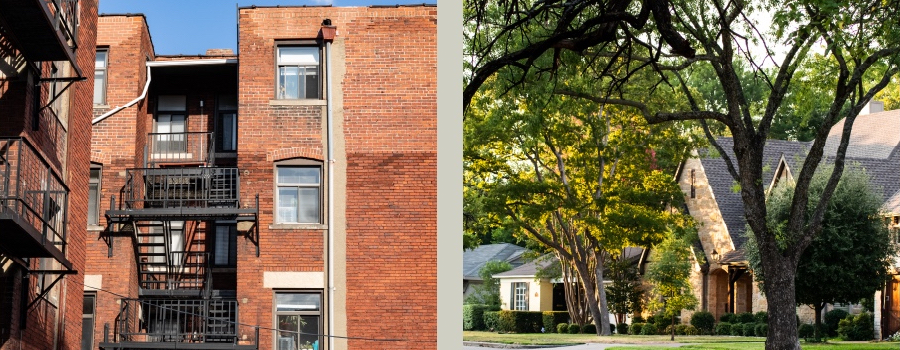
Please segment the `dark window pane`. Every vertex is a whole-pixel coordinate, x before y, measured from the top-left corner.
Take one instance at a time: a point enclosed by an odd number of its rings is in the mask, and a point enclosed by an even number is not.
[[[89,187],[88,217],[88,224],[95,225],[99,224],[99,184],[90,184]]]
[[[305,82],[306,90],[305,98],[310,99],[315,99],[319,98],[319,84],[318,75],[316,67],[308,67],[306,70]]]
[[[321,299],[321,295],[317,293],[280,293],[276,295],[276,303],[277,311],[316,311],[320,310]]]

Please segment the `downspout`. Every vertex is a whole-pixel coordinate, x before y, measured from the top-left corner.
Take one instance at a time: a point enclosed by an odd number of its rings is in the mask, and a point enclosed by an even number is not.
[[[333,125],[332,72],[331,46],[336,30],[332,27],[330,19],[325,19],[322,24],[323,28],[322,33],[326,44],[325,48],[326,62],[326,84],[327,126],[326,131],[327,135],[328,199],[328,221],[327,225],[328,239],[327,257],[328,299],[328,350],[334,350],[334,304],[334,253],[334,172]]]
[[[147,79],[143,90],[141,95],[124,105],[119,107],[117,107],[92,120],[92,126],[107,118],[122,110],[131,106],[142,100],[146,97],[151,80],[151,67],[147,66]]]

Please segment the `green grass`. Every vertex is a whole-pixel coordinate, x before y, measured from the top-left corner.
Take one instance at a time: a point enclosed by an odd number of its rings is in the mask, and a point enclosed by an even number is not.
[[[588,343],[637,344],[642,346],[624,346],[607,348],[611,350],[669,350],[673,348],[662,344],[671,344],[670,336],[666,335],[643,336],[637,335],[615,335],[607,337],[601,337],[591,334],[558,334],[554,333],[540,334],[500,334],[492,332],[470,331],[463,331],[463,341],[469,341],[529,345],[568,345]],[[679,349],[700,350],[763,350],[765,339],[760,337],[704,336],[675,336],[675,343],[685,344]],[[804,350],[897,350],[900,346],[895,342],[852,342],[830,341],[826,343],[812,343],[800,342]]]

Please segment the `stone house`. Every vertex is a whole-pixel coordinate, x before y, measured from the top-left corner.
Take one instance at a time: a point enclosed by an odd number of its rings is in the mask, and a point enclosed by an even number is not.
[[[697,150],[696,157],[684,162],[677,175],[678,182],[685,195],[685,210],[697,220],[700,242],[695,248],[695,255],[703,257],[702,264],[695,262],[691,280],[700,303],[698,310],[710,311],[717,319],[726,312],[735,313],[765,311],[767,307],[765,298],[754,281],[743,251],[746,241],[746,223],[742,201],[736,183],[728,172],[724,161],[717,151]],[[884,111],[880,101],[869,104],[855,121],[847,153],[847,164],[858,164],[870,175],[873,186],[882,191],[885,200],[884,213],[895,233],[900,224],[900,131],[900,110]],[[791,181],[794,172],[798,171],[811,143],[773,140],[768,140],[764,153],[762,182],[769,191],[781,181]],[[891,270],[893,277],[883,291],[874,291],[876,334],[887,336],[900,329],[898,288],[900,260],[896,260]],[[835,154],[843,125],[842,120],[830,132],[823,152],[827,156]],[[798,307],[801,322],[812,323],[814,316],[809,307]],[[719,138],[718,142],[733,160],[731,138]],[[688,320],[691,312],[684,312],[684,321]],[[826,308],[845,307],[832,305]]]

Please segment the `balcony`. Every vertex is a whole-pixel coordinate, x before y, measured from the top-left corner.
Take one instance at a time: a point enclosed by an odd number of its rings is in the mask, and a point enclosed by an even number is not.
[[[206,165],[213,164],[215,151],[214,151],[212,139],[212,132],[186,132],[182,133],[150,133],[148,136],[148,162],[150,168],[154,168],[162,164],[179,164],[183,165],[192,164]]]
[[[104,341],[99,344],[101,349],[257,349],[258,328],[238,324],[238,304],[236,300],[220,299],[122,299],[120,311],[111,340],[108,334],[104,334]]]
[[[0,22],[14,38],[16,46],[29,61],[68,61],[77,67],[74,51],[77,46],[78,6],[78,0],[0,0]]]
[[[230,216],[237,220],[255,220],[258,204],[252,208],[242,208],[240,201],[240,181],[238,168],[230,167],[184,167],[180,168],[145,168],[127,169],[126,174],[126,182],[122,194],[123,207],[107,211],[107,215],[114,223],[117,219],[134,220],[183,220],[188,218],[201,219],[222,219]]]
[[[5,255],[16,258],[52,257],[70,271],[73,265],[66,259],[66,231],[68,188],[51,168],[48,163],[25,138],[0,138],[0,249]]]

